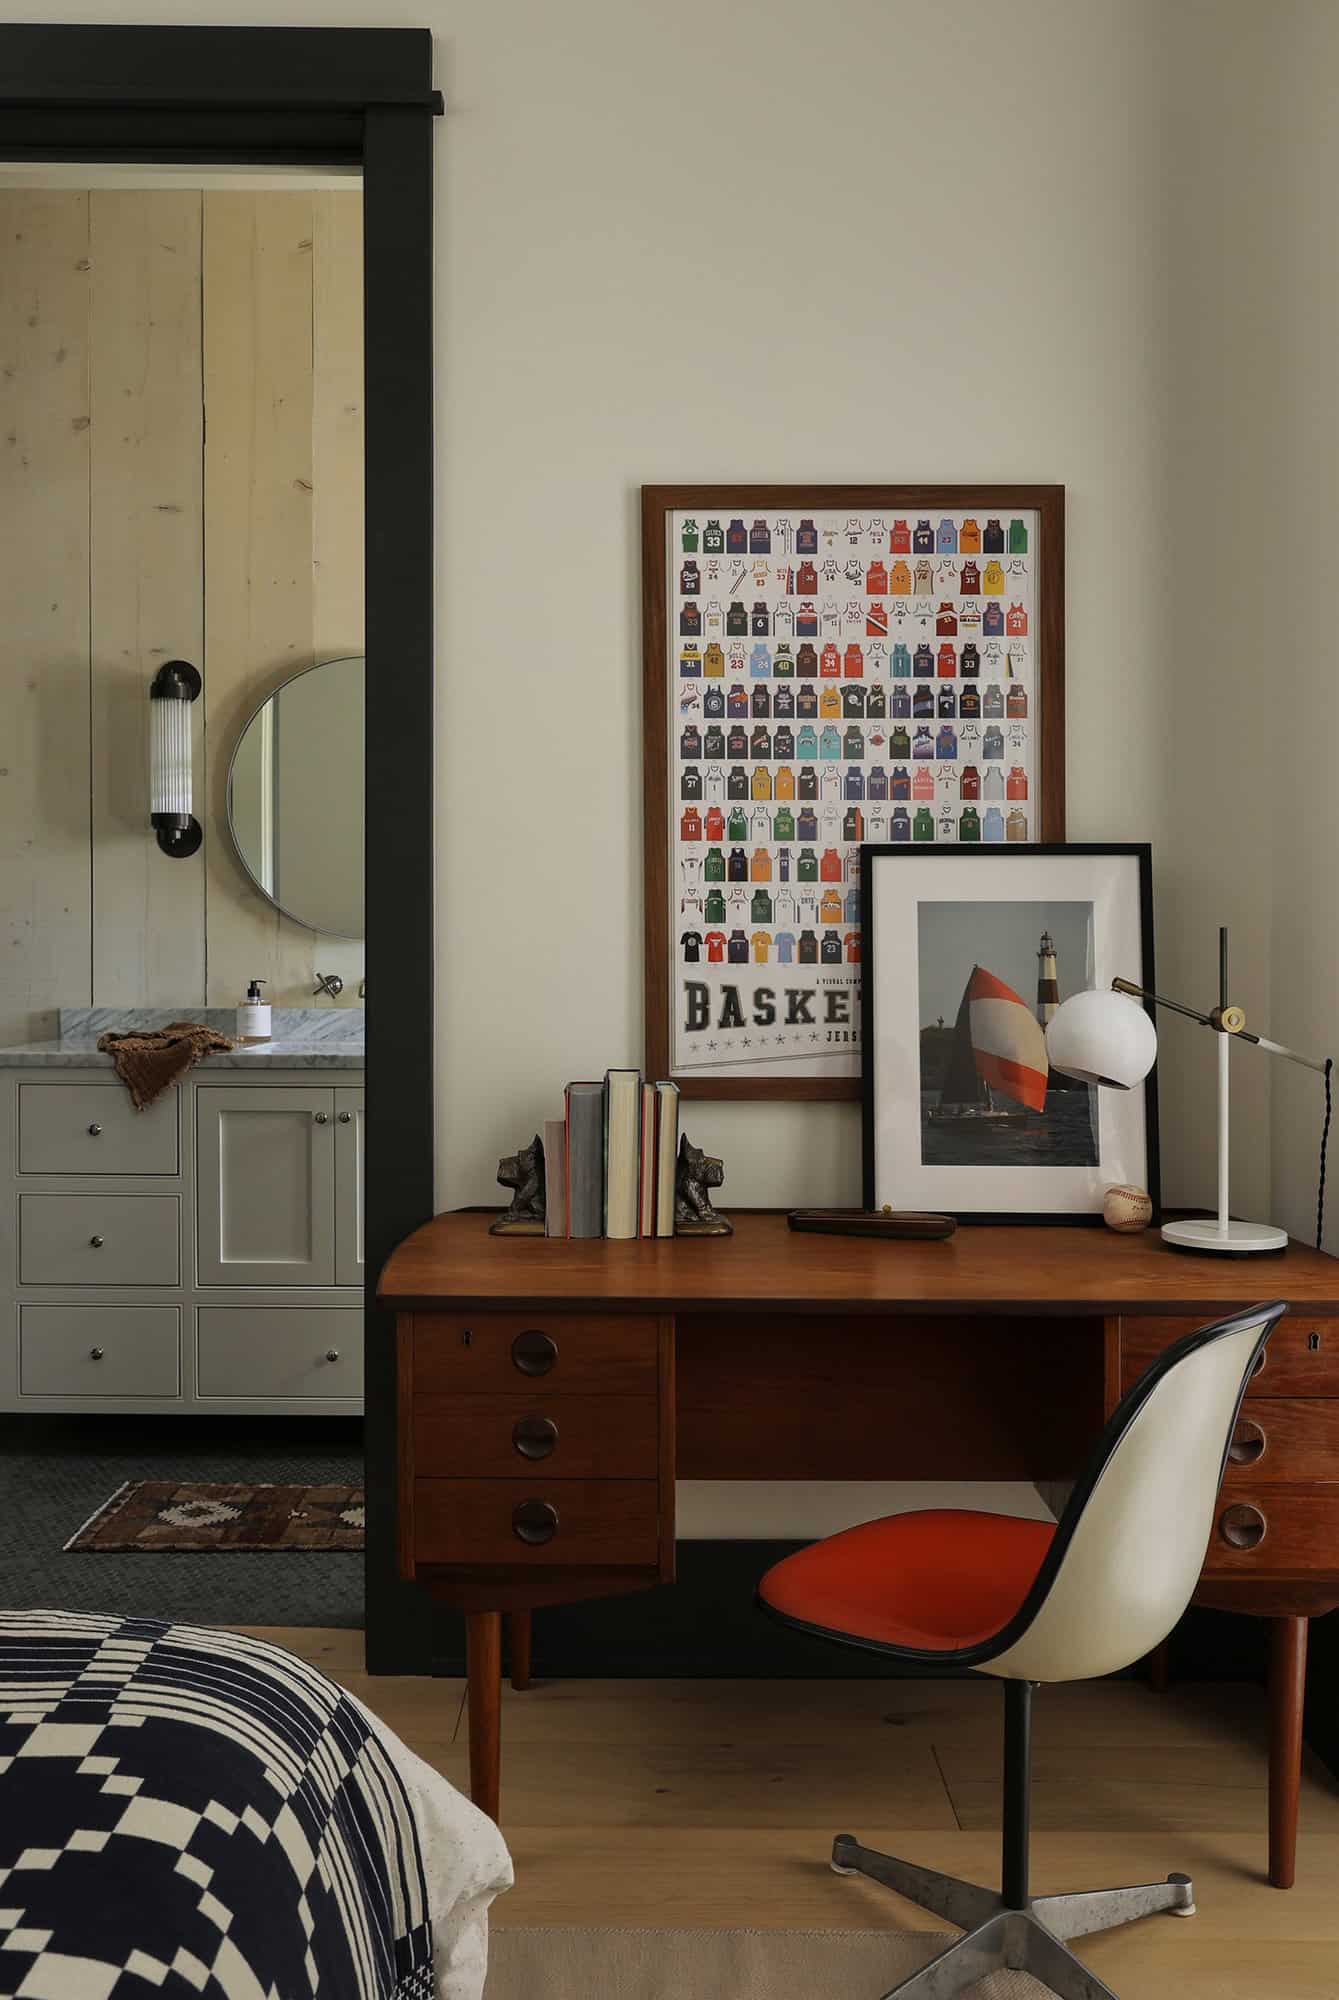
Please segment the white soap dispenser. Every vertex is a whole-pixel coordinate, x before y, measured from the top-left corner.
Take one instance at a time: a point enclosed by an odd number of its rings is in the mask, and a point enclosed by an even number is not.
[[[237,1009],[237,1025],[238,1039],[244,1043],[268,1042],[272,1037],[270,1004],[262,1001],[260,988],[266,981],[253,978],[248,987],[245,1000]]]

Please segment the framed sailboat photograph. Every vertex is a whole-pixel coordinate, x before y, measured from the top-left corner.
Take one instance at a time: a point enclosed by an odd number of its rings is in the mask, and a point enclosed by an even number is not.
[[[1150,848],[1146,845],[1073,845],[917,851],[902,845],[862,848],[862,899],[865,933],[862,1040],[864,1206],[941,1211],[964,1221],[1101,1222],[1104,1192],[1116,1182],[1145,1188],[1158,1212],[1156,1072],[1135,1090],[1100,1089],[1056,1071],[1049,1061],[1045,1028],[1059,1004],[1074,993],[1124,978],[1150,990],[1154,985]]]

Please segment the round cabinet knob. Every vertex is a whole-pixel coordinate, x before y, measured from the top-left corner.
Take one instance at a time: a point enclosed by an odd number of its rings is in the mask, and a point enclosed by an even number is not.
[[[104,1237],[98,1233],[89,1238],[91,1248],[100,1249],[104,1244]]]
[[[333,1347],[326,1350],[325,1358],[327,1362],[332,1363],[336,1362],[340,1357],[340,1351]]]
[[[328,1121],[328,1115],[323,1112],[314,1113],[315,1122],[319,1125],[325,1125]]]
[[[346,1110],[338,1114],[339,1123],[346,1125],[350,1123],[352,1118],[352,1114]]]
[[[550,1502],[533,1499],[520,1502],[513,1511],[512,1519],[513,1531],[517,1538],[527,1545],[536,1546],[550,1542],[557,1533],[559,1522],[558,1512]]]
[[[100,1123],[94,1122],[89,1125],[87,1129],[89,1136],[98,1137],[102,1135],[102,1127]]]
[[[1267,1524],[1264,1514],[1258,1507],[1248,1504],[1237,1504],[1226,1509],[1219,1519],[1219,1530],[1224,1540],[1232,1547],[1244,1550],[1254,1548],[1264,1539]]]
[[[518,1335],[512,1344],[511,1353],[514,1364],[519,1371],[528,1376],[538,1376],[548,1373],[556,1362],[558,1351],[556,1342],[549,1334],[537,1329],[528,1329]]]
[[[552,1453],[558,1440],[558,1426],[551,1418],[535,1415],[521,1417],[513,1426],[512,1441],[516,1453],[529,1460],[543,1459]]]
[[[104,1357],[105,1350],[100,1346],[95,1346],[90,1349],[90,1359],[96,1362],[101,1361]]]
[[[1229,1459],[1235,1464],[1252,1464],[1264,1454],[1268,1439],[1261,1425],[1253,1419],[1243,1418],[1236,1424],[1228,1452]]]

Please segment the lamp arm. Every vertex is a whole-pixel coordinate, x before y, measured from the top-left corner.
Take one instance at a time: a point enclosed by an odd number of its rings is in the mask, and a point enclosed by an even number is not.
[[[1117,976],[1112,981],[1112,989],[1134,997],[1149,1000],[1156,1006],[1167,1008],[1206,1026],[1219,1027],[1215,1018]],[[1252,1033],[1243,1027],[1234,1031],[1219,1028],[1219,1032],[1233,1032],[1236,1038],[1324,1075],[1328,1066],[1324,1061],[1314,1059],[1269,1038]]]

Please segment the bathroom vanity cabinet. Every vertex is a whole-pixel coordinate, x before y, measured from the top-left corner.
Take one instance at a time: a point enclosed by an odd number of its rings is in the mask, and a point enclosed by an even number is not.
[[[359,1413],[363,1389],[363,1074],[357,1054],[240,1051],[206,1061],[146,1110],[139,1113],[106,1059],[51,1046],[0,1052],[0,1220],[0,1408],[76,1412]]]

